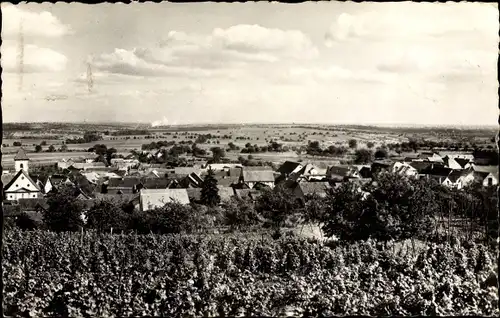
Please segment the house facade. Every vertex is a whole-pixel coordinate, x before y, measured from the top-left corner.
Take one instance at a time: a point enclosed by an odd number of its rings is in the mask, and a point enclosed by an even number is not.
[[[22,147],[18,152],[14,159],[15,163],[16,174],[13,177],[4,187],[4,196],[5,200],[15,201],[21,199],[35,199],[42,198],[43,196],[42,190],[39,186],[29,175],[29,159],[26,154]]]

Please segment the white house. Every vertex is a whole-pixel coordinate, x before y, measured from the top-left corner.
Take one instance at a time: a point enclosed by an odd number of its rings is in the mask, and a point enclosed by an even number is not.
[[[33,199],[41,198],[43,195],[42,191],[36,182],[32,180],[28,173],[29,167],[28,163],[29,159],[26,154],[22,147],[18,152],[14,159],[15,163],[16,174],[14,176],[4,187],[5,200]]]
[[[460,181],[462,187],[469,184],[473,182],[477,182],[481,183],[485,187],[490,186],[494,186],[498,185],[499,178],[498,175],[498,167],[494,166],[484,166],[482,167],[475,167],[467,169]]]

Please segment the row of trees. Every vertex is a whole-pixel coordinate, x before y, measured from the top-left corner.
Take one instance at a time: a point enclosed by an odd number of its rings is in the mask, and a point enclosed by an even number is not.
[[[65,143],[68,144],[74,144],[89,143],[98,141],[102,140],[102,136],[99,134],[95,132],[85,132],[83,137],[80,138],[66,139]]]
[[[268,145],[260,146],[256,144],[252,145],[251,143],[246,143],[245,148],[241,149],[241,153],[252,153],[273,152],[284,152],[289,151],[288,147],[282,144],[275,141],[271,141]]]

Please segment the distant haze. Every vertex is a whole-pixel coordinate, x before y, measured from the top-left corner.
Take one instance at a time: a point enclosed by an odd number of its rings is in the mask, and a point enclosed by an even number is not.
[[[312,123],[392,125],[498,126],[498,92],[497,69],[499,19],[497,5],[486,3],[415,3],[333,2],[285,4],[263,2],[230,4],[220,3],[109,4],[88,5],[73,3],[11,5],[2,3],[2,106],[4,122],[122,122],[147,123],[153,126],[184,124],[229,123]]]

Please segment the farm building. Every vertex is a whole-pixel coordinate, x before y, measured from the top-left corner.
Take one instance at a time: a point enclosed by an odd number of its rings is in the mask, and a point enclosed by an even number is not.
[[[187,190],[185,189],[143,189],[140,193],[140,207],[142,211],[147,211],[159,207],[163,207],[166,203],[173,202],[177,202],[181,204],[189,204],[190,202]]]
[[[275,176],[273,171],[251,171],[243,170],[241,179],[241,182],[247,184],[249,188],[254,189],[258,184],[273,188],[274,188],[275,182]]]

